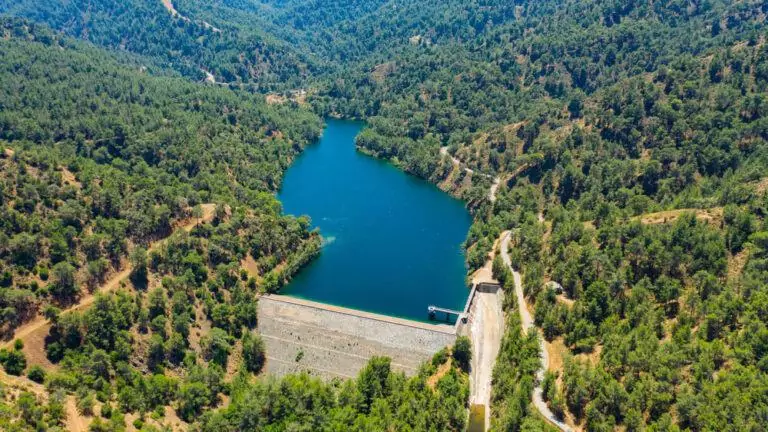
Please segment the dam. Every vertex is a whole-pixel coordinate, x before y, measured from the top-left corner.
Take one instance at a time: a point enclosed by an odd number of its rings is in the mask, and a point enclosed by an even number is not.
[[[451,324],[438,322],[430,323],[409,320],[315,302],[283,295],[264,295],[258,301],[258,329],[266,345],[266,372],[271,375],[280,376],[293,373],[304,372],[326,379],[355,377],[372,356],[386,356],[390,358],[392,368],[409,376],[416,375],[421,364],[429,360],[440,349],[454,344],[458,335],[468,336],[477,344],[484,344],[483,338],[477,334],[478,326],[485,326],[482,308],[486,306],[482,296],[496,296],[499,291],[498,283],[478,283],[470,292],[461,314],[462,318]],[[477,363],[483,359],[480,346],[474,346],[473,370],[482,370]],[[471,381],[477,381],[473,371]]]
[[[461,313],[469,304],[470,289],[465,284],[466,268],[461,246],[469,229],[471,218],[463,203],[423,180],[407,174],[390,163],[370,157],[356,150],[355,138],[365,124],[358,122],[329,119],[322,138],[303,152],[287,171],[278,196],[287,214],[308,215],[313,226],[319,229],[324,241],[321,253],[305,267],[276,295],[263,295],[258,302],[258,327],[266,346],[266,373],[279,376],[304,370],[325,379],[354,377],[372,356],[390,356],[393,369],[412,375],[439,350],[454,343],[466,315]]]
[[[279,376],[305,371],[325,379],[355,377],[372,356],[386,356],[392,359],[392,368],[410,376],[416,374],[420,365],[431,358],[439,350],[454,343],[456,338],[456,325],[430,324],[376,314],[280,295],[268,295],[260,297],[258,312],[259,320],[258,329],[265,343],[267,356],[266,373]]]

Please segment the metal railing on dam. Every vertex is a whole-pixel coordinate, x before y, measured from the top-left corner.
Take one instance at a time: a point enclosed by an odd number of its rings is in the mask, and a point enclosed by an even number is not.
[[[404,371],[407,375],[414,375],[421,364],[442,348],[456,342],[457,326],[425,323],[361,311],[280,295],[264,295],[259,299],[258,314],[258,328],[265,342],[267,358],[266,370],[268,374],[281,375],[303,371],[325,378],[356,376],[372,356],[386,356],[392,358],[392,369]]]

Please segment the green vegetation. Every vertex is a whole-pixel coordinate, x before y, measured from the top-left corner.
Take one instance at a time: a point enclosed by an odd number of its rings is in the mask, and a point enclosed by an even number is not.
[[[328,384],[300,375],[272,381],[247,376],[264,368],[264,343],[251,331],[256,321],[254,302],[258,292],[274,292],[318,251],[319,241],[305,218],[284,217],[272,195],[292,158],[320,132],[319,114],[366,118],[368,126],[356,140],[360,150],[386,159],[466,200],[477,218],[465,243],[470,271],[482,266],[494,240],[505,230],[513,230],[512,262],[523,274],[524,289],[544,338],[564,347],[562,370],[544,376],[544,396],[554,413],[589,430],[762,430],[768,410],[767,207],[768,74],[767,5],[758,1],[649,2],[592,0],[484,1],[342,0],[178,1],[174,6],[191,21],[169,15],[160,2],[7,1],[0,1],[0,11],[39,22],[112,51],[72,41],[38,24],[6,18],[0,43],[0,144],[7,149],[0,161],[0,307],[4,334],[42,313],[53,322],[46,350],[62,371],[45,375],[46,386],[78,393],[86,411],[91,392],[103,407],[94,429],[116,427],[125,412],[150,412],[171,403],[183,419],[199,418],[201,429],[459,430],[465,425],[466,376],[454,368],[430,390],[425,370],[410,380],[390,372],[387,361],[375,358],[357,380]],[[493,430],[538,430],[546,428],[529,403],[537,366],[537,342],[520,331],[514,301],[507,295],[507,328],[494,375],[492,426]],[[26,392],[2,412],[0,423],[61,425],[60,395],[43,404]],[[204,79],[206,69],[218,80],[253,91],[279,91],[301,102],[290,90],[307,89],[312,114],[293,101],[268,105],[263,96],[188,81]],[[98,308],[72,313],[61,311],[130,264],[131,272],[124,288],[96,297]],[[24,374],[21,350],[7,348],[2,355],[5,371]],[[211,219],[186,232],[177,227],[203,215],[203,203],[215,205]],[[243,372],[230,381],[223,372],[233,358],[243,358]],[[512,277],[498,260],[492,271],[511,293]],[[250,255],[259,274],[240,274],[240,261]],[[452,355],[459,367],[469,362],[463,340]],[[487,199],[494,177],[501,179],[495,203]],[[232,397],[227,409],[214,410],[222,393]],[[424,368],[434,368],[448,359],[446,350]],[[26,371],[40,381],[39,369]]]
[[[20,348],[15,348],[12,350],[6,350],[4,349],[0,350],[0,362],[5,372],[11,375],[21,375],[26,367],[26,359]]]
[[[75,38],[83,39],[108,48],[137,54],[156,64],[170,68],[196,81],[206,80],[206,72],[211,73],[217,81],[234,84],[253,83],[262,89],[282,88],[305,77],[312,68],[312,63],[277,40],[264,34],[254,27],[236,32],[229,26],[223,30],[211,28],[201,21],[172,17],[161,1],[129,0],[85,0],[63,1],[58,0],[30,1],[0,0],[0,12],[44,23]]]
[[[251,253],[266,276],[282,262],[305,262],[320,241],[309,231],[308,221],[280,216],[278,204],[271,193],[279,184],[281,174],[300,148],[319,134],[319,120],[311,114],[283,107],[268,107],[260,98],[216,88],[199,86],[174,78],[154,78],[122,66],[108,55],[80,45],[62,45],[47,30],[27,27],[19,21],[4,21],[4,28],[20,36],[0,44],[3,61],[1,65],[3,109],[0,113],[0,146],[14,150],[0,161],[3,168],[0,219],[0,261],[4,269],[2,296],[4,332],[27,320],[46,305],[68,306],[80,295],[100,285],[130,257],[132,283],[139,288],[147,283],[147,262],[164,272],[189,270],[196,284],[207,280],[207,270],[234,263]],[[140,247],[170,234],[180,222],[197,218],[201,204],[219,203],[212,227],[199,227],[188,239],[180,235],[171,241],[185,244],[172,257]],[[280,286],[298,265],[290,265],[270,276],[272,286]]]
[[[459,336],[454,345],[452,351],[452,357],[458,367],[465,371],[469,371],[472,357],[471,342],[469,338],[465,336]]]
[[[46,402],[33,393],[25,391],[15,394],[8,388],[0,386],[0,406],[2,410],[0,417],[0,428],[5,431],[32,431],[36,430],[59,431],[65,431],[64,424],[66,416],[64,401],[65,395],[61,392],[53,392]]]
[[[373,357],[356,379],[343,382],[324,383],[305,374],[290,376],[278,381],[262,380],[252,383],[238,377],[232,385],[232,403],[225,409],[204,416],[201,427],[202,431],[238,431],[247,429],[335,431],[342,430],[369,431],[392,430],[463,430],[466,422],[467,377],[454,367],[437,381],[435,390],[426,385],[426,378],[435,370],[435,366],[423,367],[417,376],[408,379],[401,373],[391,372],[389,358]]]

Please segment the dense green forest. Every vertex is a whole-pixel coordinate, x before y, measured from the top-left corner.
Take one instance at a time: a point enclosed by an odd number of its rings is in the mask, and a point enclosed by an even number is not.
[[[466,371],[448,364],[441,379],[426,382],[449,358],[444,352],[412,379],[391,370],[388,358],[373,359],[356,381],[325,383],[303,374],[280,381],[254,379],[265,363],[264,343],[255,332],[257,294],[276,290],[319,250],[320,241],[306,217],[284,216],[274,195],[282,174],[297,153],[320,134],[320,119],[309,111],[284,105],[268,105],[262,96],[188,82],[169,71],[144,67],[140,57],[122,58],[66,38],[26,21],[7,19],[1,22],[6,39],[0,42],[3,103],[0,117],[2,230],[0,240],[2,326],[7,336],[17,327],[43,320],[50,323],[43,347],[25,347],[21,340],[0,351],[0,363],[8,375],[25,375],[33,382],[44,383],[45,394],[0,387],[0,426],[5,430],[65,430],[67,395],[74,395],[79,414],[94,417],[90,430],[160,430],[170,405],[178,418],[203,430],[240,430],[247,428],[353,430],[413,427],[425,430],[463,430],[468,387]],[[71,305],[95,295],[88,310],[68,310]],[[111,290],[93,291],[118,279],[124,270],[130,275]],[[257,275],[241,267],[246,257],[255,261]],[[200,415],[229,400],[225,412]]]
[[[263,360],[252,304],[257,292],[275,290],[318,249],[318,238],[305,218],[284,217],[272,194],[293,157],[320,133],[320,116],[365,118],[368,126],[356,140],[361,150],[390,161],[466,200],[476,218],[465,243],[469,270],[480,268],[501,231],[513,231],[513,265],[522,273],[526,296],[542,335],[563,365],[544,377],[545,398],[554,413],[579,430],[760,431],[768,424],[768,239],[766,171],[768,164],[768,5],[759,1],[484,0],[429,2],[413,0],[178,0],[175,18],[158,1],[0,1],[0,11],[31,21],[4,20],[0,53],[0,139],[5,150],[2,158],[0,256],[3,329],[6,333],[40,313],[52,318],[47,355],[61,370],[44,377],[14,348],[0,354],[5,371],[28,374],[54,391],[45,404],[26,393],[5,405],[0,424],[21,429],[60,423],[65,390],[85,405],[101,405],[103,430],[120,426],[128,412],[158,416],[168,403],[185,419],[199,418],[199,430],[462,430],[467,375],[455,367],[432,389],[426,384],[440,357],[411,379],[391,372],[385,359],[374,359],[355,381],[325,384],[302,375],[274,381],[251,378]],[[493,381],[492,430],[510,431],[546,429],[530,403],[538,357],[537,340],[521,333],[514,300],[505,305],[508,322]],[[57,313],[80,295],[125,268],[132,268],[132,284],[96,300],[104,312]],[[306,103],[267,104],[262,92],[289,94],[306,89]],[[224,377],[228,359],[239,350],[244,361],[239,374]],[[250,254],[261,274],[241,273],[239,262]],[[501,264],[493,272],[511,293],[512,276]],[[202,341],[192,335],[202,321],[215,329]],[[198,85],[208,72],[225,85]],[[487,193],[495,178],[501,183],[493,202]],[[197,218],[200,223],[186,232],[177,228]],[[213,411],[223,394],[229,405]],[[97,319],[106,333],[93,332]]]
[[[283,88],[301,82],[313,69],[312,62],[280,41],[252,27],[246,30],[227,27],[215,28],[202,21],[171,16],[161,1],[132,0],[128,1],[104,0],[89,0],[61,1],[55,0],[29,1],[1,0],[0,12],[40,22],[79,39],[87,40],[104,47],[145,56],[194,80],[203,81],[210,72],[216,81],[235,85],[246,83],[253,84],[259,89]]]
[[[271,192],[277,188],[281,174],[298,151],[320,133],[320,122],[313,114],[284,107],[267,107],[262,98],[189,83],[179,78],[154,78],[113,61],[108,55],[87,47],[63,46],[46,29],[26,28],[22,22],[6,21],[4,28],[15,36],[1,45],[2,55],[3,109],[0,113],[0,140],[5,140],[2,185],[2,237],[3,286],[13,288],[3,296],[4,324],[11,327],[36,313],[42,297],[62,306],[72,302],[79,290],[78,281],[91,288],[103,281],[112,270],[120,268],[133,246],[146,247],[150,241],[169,235],[177,222],[194,217],[204,203],[218,204],[216,219],[224,218],[224,205],[233,206],[239,224],[215,239],[218,255],[213,265],[229,263],[239,253],[250,250],[254,257],[264,259],[264,270],[275,266],[309,236],[307,221],[284,219]],[[15,40],[35,38],[33,43]]]

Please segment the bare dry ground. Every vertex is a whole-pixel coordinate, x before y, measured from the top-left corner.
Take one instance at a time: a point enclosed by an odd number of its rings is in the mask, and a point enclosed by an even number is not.
[[[681,209],[664,211],[644,214],[632,218],[632,220],[640,220],[641,223],[646,224],[660,224],[671,223],[673,222],[682,215],[688,213],[694,213],[697,219],[707,222],[714,225],[720,225],[723,219],[723,207],[714,207],[707,209]]]
[[[435,390],[437,383],[450,369],[452,362],[452,357],[448,357],[448,360],[443,364],[439,366],[437,370],[434,374],[427,378],[426,384],[433,390]]]

